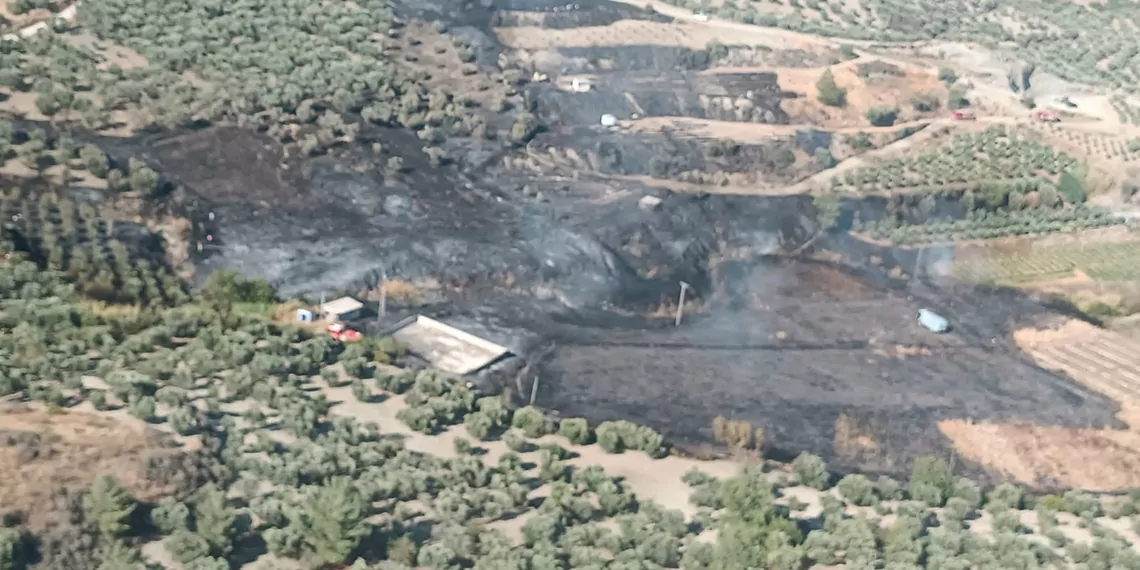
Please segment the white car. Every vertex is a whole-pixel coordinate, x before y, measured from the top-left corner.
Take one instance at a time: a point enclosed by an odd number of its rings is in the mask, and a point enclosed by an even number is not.
[[[706,22],[709,20],[709,16],[705,14],[701,13],[694,13],[693,16],[694,19],[701,22]]]

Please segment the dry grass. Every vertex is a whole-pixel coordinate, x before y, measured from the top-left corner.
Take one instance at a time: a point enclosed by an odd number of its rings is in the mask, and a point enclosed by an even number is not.
[[[923,95],[936,95],[945,103],[946,89],[938,79],[936,69],[915,66],[901,67],[903,75],[865,79],[858,76],[856,70],[859,63],[868,63],[866,59],[854,60],[830,67],[838,86],[847,90],[847,104],[841,108],[824,105],[818,99],[819,92],[816,85],[824,69],[777,69],[781,89],[799,94],[798,98],[784,101],[782,106],[787,114],[825,128],[869,127],[866,112],[873,107],[895,107],[899,109],[898,123],[941,116],[943,112],[921,113],[914,110],[910,102],[913,97]]]
[[[621,122],[622,127],[633,133],[660,133],[670,131],[674,136],[679,135],[696,138],[730,139],[742,143],[761,143],[776,138],[793,136],[799,131],[805,129],[807,125],[797,125],[761,124],[730,121],[722,121],[685,117],[648,117],[630,121]],[[850,127],[835,129],[830,132],[841,134],[867,133],[868,135],[894,133],[906,126],[922,126],[929,122],[921,120],[916,122],[886,127]]]
[[[1017,344],[1044,367],[1063,372],[1085,387],[1105,394],[1121,402],[1122,411],[1117,416],[1130,427],[1122,430],[1090,428],[1079,429],[1036,425],[1025,422],[990,422],[976,423],[966,420],[949,420],[940,423],[940,428],[964,457],[994,469],[1020,481],[1032,484],[1043,478],[1068,486],[1098,491],[1117,491],[1140,487],[1140,371],[1140,342],[1095,327],[1079,321],[1070,321],[1059,327],[1048,330],[1025,329],[1014,334]]]
[[[493,29],[500,41],[511,48],[536,50],[563,47],[617,46],[630,45],[659,45],[689,47],[695,49],[703,49],[711,42],[716,41],[728,45],[766,46],[775,49],[824,49],[830,46],[823,41],[807,41],[807,37],[791,39],[780,33],[769,33],[765,29],[750,27],[711,26],[701,22],[682,20],[672,23],[654,22],[639,20],[621,20],[606,26],[587,26],[570,29],[554,29],[531,26]]]
[[[29,527],[35,529],[40,522],[39,514],[48,515],[41,507],[49,503],[49,498],[61,488],[82,489],[89,486],[94,478],[101,475],[113,475],[137,497],[143,500],[151,500],[170,494],[171,490],[157,486],[146,478],[148,460],[156,456],[181,453],[181,449],[169,447],[157,433],[140,421],[128,417],[69,410],[50,411],[19,404],[0,404],[0,479],[5,482],[0,488],[0,508],[5,511],[23,511],[29,516]]]

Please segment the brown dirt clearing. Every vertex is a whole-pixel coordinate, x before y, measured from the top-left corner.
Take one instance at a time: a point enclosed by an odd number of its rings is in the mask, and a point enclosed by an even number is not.
[[[70,410],[50,411],[20,404],[0,404],[0,479],[6,482],[0,486],[0,504],[5,512],[22,511],[29,516],[29,527],[34,529],[43,522],[38,516],[50,514],[41,507],[50,504],[50,497],[61,488],[84,489],[99,475],[114,475],[137,499],[152,500],[175,492],[170,487],[157,484],[147,478],[148,466],[153,457],[179,455],[184,451],[152,428],[132,418]]]
[[[536,27],[494,28],[495,32],[501,42],[512,48],[533,50],[560,47],[622,46],[639,44],[676,46],[703,49],[714,40],[727,45],[749,45],[766,46],[776,49],[795,47],[802,49],[810,49],[819,45],[802,45],[790,46],[779,37],[758,33],[759,29],[748,30],[724,29],[702,25],[698,22],[679,21],[674,23],[654,22],[635,20],[622,20],[606,26],[588,26],[569,29],[555,29]]]
[[[1063,372],[1085,387],[1107,395],[1121,402],[1121,412],[1116,416],[1130,427],[1126,429],[1076,429],[1017,422],[1000,423],[994,422],[976,423],[966,420],[941,421],[940,428],[964,457],[996,470],[1024,483],[1033,484],[1043,480],[1092,491],[1118,491],[1140,487],[1140,383],[1140,342],[1072,319],[1060,326],[1048,330],[1024,329],[1016,332],[1013,339],[1043,367]]]
[[[785,68],[776,70],[780,89],[798,94],[798,98],[783,101],[782,106],[789,116],[801,118],[824,128],[855,127],[870,127],[866,112],[873,107],[894,107],[898,109],[898,124],[926,118],[941,117],[945,111],[917,112],[910,103],[912,97],[929,95],[937,96],[944,105],[946,96],[946,88],[937,77],[936,69],[917,67],[899,67],[902,74],[898,76],[877,76],[862,78],[857,73],[858,65],[868,63],[873,60],[862,58],[830,67],[838,86],[847,90],[847,104],[843,107],[830,107],[818,101],[819,90],[815,87],[824,69],[805,69]]]

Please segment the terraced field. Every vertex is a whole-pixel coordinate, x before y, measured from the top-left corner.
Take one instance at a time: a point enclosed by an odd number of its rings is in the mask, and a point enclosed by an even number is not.
[[[1091,388],[1122,402],[1140,402],[1140,342],[1103,330],[1094,330],[1075,338],[1071,337],[1042,343],[1033,347],[1030,353],[1044,367],[1063,372]]]
[[[1021,284],[1072,277],[1079,272],[1097,281],[1140,281],[1140,240],[1130,240],[1116,243],[1100,243],[1056,245],[1030,245],[1028,249],[1016,252],[1004,253],[997,249],[980,247],[961,251],[956,260],[954,270],[956,276],[966,281],[1017,284]]]

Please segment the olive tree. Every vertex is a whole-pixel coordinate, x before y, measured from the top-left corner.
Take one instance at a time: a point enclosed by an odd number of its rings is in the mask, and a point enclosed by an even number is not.
[[[84,512],[88,519],[93,521],[100,532],[106,537],[116,537],[126,534],[130,529],[130,517],[137,507],[136,502],[114,477],[103,475],[95,479],[89,492],[83,497],[82,504]]]

